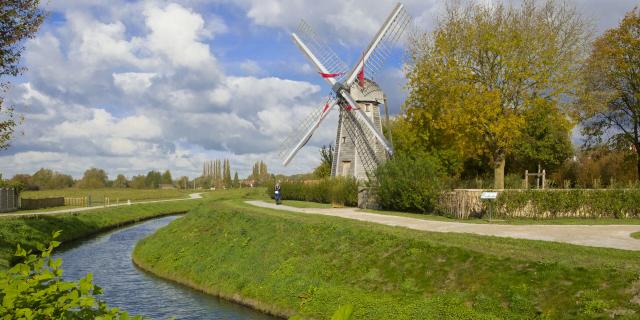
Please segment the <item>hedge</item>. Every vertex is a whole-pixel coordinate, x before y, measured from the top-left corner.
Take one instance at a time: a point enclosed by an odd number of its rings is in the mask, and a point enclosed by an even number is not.
[[[295,200],[316,202],[323,203],[334,203],[349,206],[357,206],[357,200],[358,186],[357,181],[353,178],[336,177],[332,178],[326,178],[321,180],[304,182],[305,181],[284,181],[280,183],[281,187],[281,195],[283,200]],[[270,182],[267,186],[267,192],[270,197],[274,199],[274,183]]]
[[[496,215],[507,218],[617,218],[640,218],[640,189],[553,189],[551,190],[509,190],[501,192],[496,201]]]

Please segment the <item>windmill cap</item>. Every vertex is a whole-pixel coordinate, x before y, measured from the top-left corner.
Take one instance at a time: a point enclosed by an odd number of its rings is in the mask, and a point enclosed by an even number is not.
[[[350,89],[350,93],[353,98],[356,102],[367,102],[379,104],[384,104],[384,94],[376,82],[366,78],[363,89],[358,82],[359,81],[354,81]]]

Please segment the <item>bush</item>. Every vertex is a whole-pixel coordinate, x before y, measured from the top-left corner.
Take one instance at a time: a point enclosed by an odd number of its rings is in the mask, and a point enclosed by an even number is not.
[[[76,282],[63,281],[62,277],[63,271],[61,267],[62,259],[51,259],[52,250],[61,244],[57,241],[51,241],[48,247],[40,247],[41,253],[37,254],[24,250],[18,245],[16,255],[24,261],[17,264],[7,271],[0,273],[0,300],[2,304],[0,308],[0,318],[5,319],[126,319],[131,319],[126,313],[114,308],[110,308],[94,296],[102,293],[102,289],[92,283],[92,274],[88,275]],[[59,231],[53,234],[54,239],[59,236]],[[140,316],[132,319],[142,319]]]
[[[583,218],[623,218],[640,217],[640,189],[600,189],[596,190],[584,189],[570,189],[568,190],[543,190],[507,191],[500,193],[496,201],[497,214],[504,217],[547,218],[558,218],[562,217]]]
[[[281,182],[281,194],[283,200],[292,200],[307,201],[323,203],[334,203],[349,206],[357,206],[357,200],[358,184],[355,178],[345,177],[332,177],[314,181],[310,181],[290,180]],[[274,181],[267,183],[267,194],[274,199]]]
[[[437,159],[429,156],[414,158],[402,155],[396,155],[394,158],[388,161],[378,168],[376,176],[378,183],[378,199],[382,208],[389,210],[407,211],[411,212],[426,213],[435,211],[439,197],[444,189],[443,175],[443,170]]]

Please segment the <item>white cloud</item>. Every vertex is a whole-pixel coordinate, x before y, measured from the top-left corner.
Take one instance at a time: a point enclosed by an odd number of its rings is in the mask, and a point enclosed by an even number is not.
[[[240,69],[247,73],[249,75],[259,75],[263,73],[264,71],[256,61],[249,59],[247,60],[246,60],[240,64]]]
[[[152,82],[151,83],[152,78],[156,76],[156,73],[125,72],[126,73],[114,73],[112,74],[115,85],[126,93],[129,94],[138,94],[143,92],[151,86]]]

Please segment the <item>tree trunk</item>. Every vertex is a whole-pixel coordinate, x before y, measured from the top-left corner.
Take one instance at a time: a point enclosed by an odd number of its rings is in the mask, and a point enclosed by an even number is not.
[[[504,189],[504,179],[505,163],[506,163],[504,154],[500,154],[498,155],[497,155],[494,161],[494,189]]]
[[[640,181],[640,145],[636,145],[635,152],[636,150],[636,160],[637,170],[636,177],[636,181]]]

